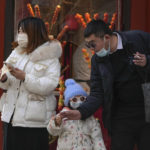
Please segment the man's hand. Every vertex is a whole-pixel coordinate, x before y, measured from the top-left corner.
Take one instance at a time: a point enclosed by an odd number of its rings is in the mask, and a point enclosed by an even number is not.
[[[70,111],[66,111],[60,112],[61,119],[62,118],[66,118],[68,120],[80,120],[81,119],[81,115],[79,111],[77,110],[68,110]]]
[[[12,68],[14,69],[10,70],[10,73],[16,78],[20,80],[24,80],[25,78],[25,72],[17,68]]]
[[[134,60],[133,61],[135,65],[143,67],[146,65],[147,61],[147,60],[145,55],[138,52],[137,51],[135,55],[134,53]]]

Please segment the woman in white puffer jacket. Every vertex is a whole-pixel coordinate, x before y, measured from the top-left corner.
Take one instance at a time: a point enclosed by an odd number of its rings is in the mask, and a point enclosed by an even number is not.
[[[56,100],[53,94],[54,90],[58,84],[60,73],[60,67],[59,58],[62,52],[61,45],[57,40],[50,41],[43,21],[41,19],[34,17],[29,17],[20,21],[18,28],[18,45],[12,52],[6,61],[6,63],[1,70],[2,71],[2,75],[0,84],[0,88],[8,91],[5,93],[5,97],[2,108],[2,112],[1,119],[4,123],[4,150],[6,145],[8,150],[42,150],[48,150],[48,134],[46,130],[47,125],[52,114],[55,114]],[[6,66],[10,69],[7,72]]]

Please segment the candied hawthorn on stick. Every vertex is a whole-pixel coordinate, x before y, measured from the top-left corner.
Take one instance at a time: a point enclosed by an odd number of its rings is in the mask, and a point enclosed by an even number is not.
[[[35,12],[36,16],[37,17],[41,18],[40,9],[38,4],[37,3],[34,7]]]
[[[34,17],[35,16],[34,12],[30,3],[27,3],[27,8],[29,12],[30,16]]]

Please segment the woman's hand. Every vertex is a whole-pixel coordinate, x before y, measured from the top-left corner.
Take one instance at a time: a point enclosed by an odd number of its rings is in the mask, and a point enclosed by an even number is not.
[[[10,70],[10,72],[15,78],[23,81],[24,79],[25,81],[25,72],[17,68],[14,68]]]
[[[7,79],[7,75],[5,74],[4,73],[0,79],[1,82],[5,82]],[[0,69],[0,77],[2,72]]]
[[[146,65],[147,61],[147,60],[145,55],[138,52],[137,51],[135,55],[134,53],[134,60],[133,61],[135,65],[143,67]]]

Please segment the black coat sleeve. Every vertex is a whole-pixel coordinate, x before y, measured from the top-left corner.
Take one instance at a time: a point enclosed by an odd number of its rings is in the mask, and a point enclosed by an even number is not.
[[[147,63],[145,67],[144,66],[144,70],[145,68],[149,75],[150,73],[150,34],[145,32],[143,32],[141,33],[142,39],[146,42],[144,42],[146,45],[146,53]]]
[[[136,37],[137,35],[137,39],[140,39],[136,41],[136,44],[140,46],[138,47],[140,47],[142,51],[144,48],[144,52],[142,53],[145,53],[147,59],[147,63],[145,67],[138,67],[141,68],[142,71],[143,69],[149,73],[150,75],[150,34],[146,32],[140,31],[134,31],[137,33]]]
[[[82,118],[83,119],[85,119],[92,115],[93,115],[94,111],[95,113],[96,111],[103,103],[104,98],[104,94],[102,86],[102,81],[101,76],[99,72],[98,65],[96,62],[95,55],[92,57],[91,64],[91,77],[90,82],[91,84],[90,89],[91,87],[90,91],[90,95],[86,98],[88,99],[77,109],[80,111]]]

